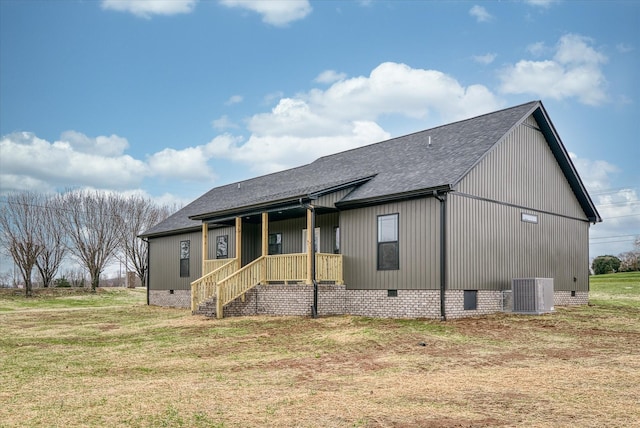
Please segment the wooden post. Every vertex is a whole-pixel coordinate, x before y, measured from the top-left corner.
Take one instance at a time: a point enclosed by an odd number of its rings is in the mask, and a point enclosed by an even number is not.
[[[315,232],[313,229],[313,214],[311,209],[307,209],[307,231],[306,242],[307,264],[307,284],[313,284],[312,271],[312,259],[313,255],[312,242],[312,237]]]
[[[262,257],[266,257],[268,254],[268,221],[269,216],[267,212],[263,212],[262,215]],[[259,271],[261,272],[260,279],[260,284],[266,284],[267,279],[267,275],[266,268],[264,267]],[[262,266],[265,266],[264,262]]]
[[[204,276],[209,272],[206,272],[206,263],[205,263],[208,259],[208,224],[203,222],[202,227],[202,276]]]
[[[239,270],[242,266],[242,217],[236,217],[235,232],[236,240],[235,244],[236,248],[236,270]]]
[[[218,319],[222,319],[224,315],[223,314],[223,302],[221,298],[221,288],[220,284],[216,284],[216,294],[217,298],[216,303],[216,318]]]
[[[262,256],[267,256],[268,254],[268,213],[263,211],[262,216]]]

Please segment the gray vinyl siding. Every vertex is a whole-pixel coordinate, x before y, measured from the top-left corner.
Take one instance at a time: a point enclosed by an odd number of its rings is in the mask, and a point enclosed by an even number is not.
[[[261,256],[262,247],[261,240],[261,225],[243,222],[242,227],[242,245],[241,250],[242,264],[243,266],[247,264]]]
[[[343,198],[350,192],[354,189],[352,188],[348,188],[319,197],[317,200],[313,201],[314,206],[335,208],[335,203],[339,201]]]
[[[235,227],[229,226],[227,227],[217,228],[213,229],[209,228],[208,239],[208,252],[207,259],[209,260],[216,259],[216,240],[218,236],[228,236],[228,258],[235,258],[236,247],[235,244]]]
[[[447,288],[453,290],[473,289],[484,290],[509,290],[511,278],[532,277],[554,278],[555,291],[565,290],[588,291],[589,272],[588,243],[589,222],[528,210],[524,210],[488,201],[474,199],[450,193],[448,200],[447,241]],[[522,222],[521,215],[522,211],[539,216],[537,224]]]
[[[516,128],[497,146],[485,156],[455,188],[462,194],[450,193],[447,205],[447,289],[505,290],[510,288],[510,279],[520,277],[552,277],[556,290],[588,291],[588,236],[589,224],[584,213],[541,132],[536,129],[537,123],[531,115],[524,123]],[[538,224],[522,222],[521,213],[538,215]],[[485,199],[475,199],[469,195]]]
[[[348,289],[439,289],[440,214],[438,200],[431,198],[418,199],[344,211],[340,215],[341,249],[344,262],[344,278]],[[393,214],[399,213],[399,270],[377,270],[377,219],[379,215]]]
[[[283,254],[299,253],[302,252],[302,230],[307,229],[307,220],[305,216],[300,218],[271,222],[269,224],[269,233],[282,233],[282,250]],[[334,237],[334,227],[338,226],[339,222],[339,213],[316,215],[316,227],[320,227],[320,251],[326,253],[333,253]]]
[[[194,232],[157,238],[150,238],[150,259],[149,282],[151,290],[190,290],[190,283],[200,277],[202,272],[202,232],[199,230]],[[189,277],[180,277],[180,242],[188,239],[190,242]]]
[[[582,219],[587,219],[584,212],[551,151],[542,133],[531,126],[538,127],[534,117],[530,116],[525,122],[516,128],[496,147],[485,156],[460,182],[456,187],[457,191],[511,204]]]

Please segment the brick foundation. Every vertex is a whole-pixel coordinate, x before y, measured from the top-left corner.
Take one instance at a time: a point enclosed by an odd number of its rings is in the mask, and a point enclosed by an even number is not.
[[[389,297],[387,290],[347,290],[344,285],[318,285],[318,316],[337,315],[354,315],[381,318],[440,318],[440,299],[438,290],[397,290],[397,296]],[[309,285],[279,284],[258,285],[245,294],[245,300],[237,299],[224,307],[224,316],[274,315],[279,316],[310,316],[313,303],[313,287]],[[482,315],[511,310],[510,292],[477,290],[477,307],[473,310],[464,310],[464,290],[450,290],[445,292],[446,318],[450,319]],[[190,308],[190,290],[177,290],[173,292],[152,290],[150,294],[150,303],[154,305]],[[570,291],[556,291],[554,294],[555,306],[588,304],[588,292],[576,292],[572,297]],[[195,313],[212,317],[216,317],[216,304],[214,299],[202,305]]]
[[[554,291],[554,304],[558,306],[581,305],[587,305],[589,300],[589,293],[587,292],[575,291],[573,297],[571,291]]]
[[[169,307],[187,308],[191,308],[191,290],[173,290],[173,293],[169,290],[149,290],[149,304],[153,305]]]

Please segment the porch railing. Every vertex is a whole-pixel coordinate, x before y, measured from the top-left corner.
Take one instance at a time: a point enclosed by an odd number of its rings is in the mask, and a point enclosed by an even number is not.
[[[196,311],[199,305],[216,294],[216,283],[229,276],[236,270],[236,259],[235,259],[213,260],[207,260],[205,263],[205,271],[208,269],[213,269],[202,277],[191,283],[191,307],[192,311]],[[207,263],[209,262],[217,262],[215,263]]]
[[[226,259],[226,263],[199,279],[191,283],[192,289],[192,311],[196,311],[200,304],[213,297],[217,297],[217,316],[222,317],[224,306],[241,296],[249,290],[260,283],[271,281],[304,281],[308,278],[307,253],[297,253],[278,255],[262,256],[237,271],[235,259]],[[332,281],[343,284],[342,255],[336,254],[316,253],[316,280],[321,281]]]
[[[262,256],[225,278],[218,282],[216,289],[216,294],[217,300],[216,305],[216,314],[217,318],[222,318],[224,306],[241,296],[256,285],[260,283],[263,269],[265,269],[265,256]]]
[[[234,261],[237,259],[233,258],[229,258],[231,259],[218,259],[206,260],[204,261],[204,265],[203,274],[206,275],[229,263],[230,261]]]

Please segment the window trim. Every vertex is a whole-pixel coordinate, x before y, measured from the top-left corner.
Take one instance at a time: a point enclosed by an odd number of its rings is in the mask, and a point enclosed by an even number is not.
[[[379,271],[400,270],[400,254],[399,247],[400,221],[398,212],[394,213],[376,215],[376,226],[377,258],[377,270]],[[381,237],[380,220],[385,217],[395,217],[396,226],[395,235],[396,241],[380,241]],[[381,266],[381,248],[389,244],[395,244],[395,263],[391,266]]]
[[[181,240],[179,250],[180,248],[179,271],[179,276],[182,278],[190,276],[190,240]]]

